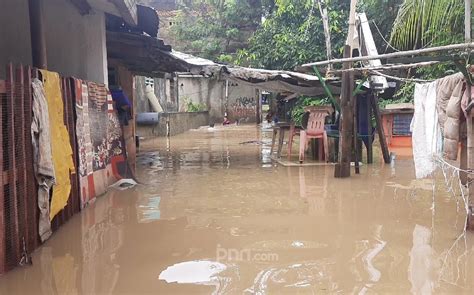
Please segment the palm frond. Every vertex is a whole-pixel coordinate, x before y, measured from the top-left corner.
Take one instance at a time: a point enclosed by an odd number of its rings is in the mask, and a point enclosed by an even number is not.
[[[459,33],[460,27],[454,24],[459,22],[458,18],[462,17],[464,10],[464,4],[463,0],[405,0],[399,9],[398,14],[393,26],[390,39],[393,46],[405,50],[421,48],[432,44],[443,43],[443,38],[447,38]]]

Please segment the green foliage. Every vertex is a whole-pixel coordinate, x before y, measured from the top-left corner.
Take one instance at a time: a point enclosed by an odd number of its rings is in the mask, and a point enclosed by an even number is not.
[[[330,105],[330,101],[329,98],[318,98],[312,97],[302,96],[298,98],[298,101],[294,107],[291,112],[291,116],[293,121],[296,125],[301,125],[302,123],[302,119],[304,112],[304,108],[308,106],[315,106]]]
[[[232,56],[237,50],[245,47],[248,39],[257,28],[259,26],[261,17],[264,12],[264,7],[261,0],[188,0],[183,2],[180,8],[180,12],[175,19],[171,31],[172,36],[177,40],[180,45],[175,47],[179,50],[194,54],[211,60],[229,62],[233,60]]]
[[[259,68],[293,70],[295,66],[312,61],[326,59],[325,39],[322,21],[316,1],[312,0],[275,0],[275,10],[268,16],[262,25],[250,39],[248,48],[239,50],[237,54],[237,62],[242,65],[247,65]],[[333,51],[335,56],[340,55],[345,41],[349,1],[339,0],[326,0],[327,4]]]
[[[389,50],[387,43],[384,41],[389,39],[393,24],[397,16],[398,10],[400,6],[404,0],[360,0],[358,10],[365,12],[370,23],[374,39],[379,52],[382,53]],[[383,12],[383,15],[380,13]]]
[[[393,45],[402,50],[407,50],[420,48],[428,46],[449,44],[456,43],[462,40],[463,30],[464,0],[404,0],[398,12],[397,18],[394,22],[390,40]]]
[[[187,112],[199,112],[207,110],[207,108],[206,104],[202,103],[196,103],[192,102],[189,98],[185,97],[186,98],[183,98],[186,111]]]
[[[464,0],[404,0],[399,10],[391,33],[390,42],[399,49],[404,50],[417,49],[427,47],[444,45],[463,42],[463,26],[464,4]],[[451,63],[441,63],[439,64],[420,68],[413,72],[409,73],[409,77],[413,77],[428,80],[433,80],[448,75],[457,71],[456,67]],[[404,102],[413,102],[414,83],[403,83],[395,95],[395,100],[391,103]]]
[[[428,80],[434,80],[457,72],[455,65],[451,64],[438,64],[429,66],[417,69],[414,74],[415,77]],[[415,83],[411,82],[403,82],[394,96],[394,100],[381,100],[380,105],[384,107],[385,105],[395,103],[400,103],[413,102],[414,94]]]

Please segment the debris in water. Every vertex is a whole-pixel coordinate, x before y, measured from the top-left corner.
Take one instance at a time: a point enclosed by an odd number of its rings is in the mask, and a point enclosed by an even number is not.
[[[131,188],[137,185],[137,182],[132,179],[122,179],[118,181],[110,186],[110,187],[115,188],[121,190],[123,190]]]

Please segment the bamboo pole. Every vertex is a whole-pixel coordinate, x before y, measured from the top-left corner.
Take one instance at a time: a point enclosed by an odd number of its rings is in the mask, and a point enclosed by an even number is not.
[[[329,71],[328,74],[334,75],[338,75],[344,72],[352,72],[350,71],[359,72],[368,72],[372,70],[380,71],[384,71],[406,69],[421,67],[433,65],[440,63],[439,61],[431,61],[429,62],[425,62],[406,64],[388,64],[381,66],[380,66],[357,68],[344,69],[336,70]]]
[[[416,55],[453,50],[459,50],[474,49],[474,42],[468,42],[460,44],[455,44],[443,46],[428,48],[413,50],[396,52],[387,54],[383,54],[371,56],[363,56],[347,58],[329,60],[304,64],[300,67],[305,68],[310,68],[314,66],[324,66],[330,64],[335,64],[347,62],[352,62],[365,61],[377,59],[383,59],[400,57],[404,57]]]

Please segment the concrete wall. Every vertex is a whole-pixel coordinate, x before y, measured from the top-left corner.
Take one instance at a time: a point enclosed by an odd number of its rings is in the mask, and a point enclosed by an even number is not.
[[[44,11],[46,39],[47,47],[48,69],[59,73],[66,76],[72,76],[83,79],[107,84],[107,59],[106,46],[105,23],[105,16],[103,12],[97,11],[92,11],[91,14],[81,16],[76,8],[69,1],[59,0],[46,0],[43,7]]]
[[[103,12],[93,10],[90,15],[81,16],[78,11],[69,1],[59,0],[44,0],[43,9],[48,65],[48,69],[59,73],[64,76],[71,76],[101,83],[107,83],[107,62],[105,28],[105,16]],[[5,78],[5,66],[8,62],[21,63],[25,65],[32,65],[28,4],[28,0],[2,0],[0,11],[0,78]]]
[[[160,114],[159,124],[150,126],[137,126],[137,136],[148,137],[167,136],[167,121],[169,121],[170,131],[170,135],[173,136],[187,131],[191,129],[196,129],[202,126],[209,126],[209,114],[206,110],[206,112],[182,112],[166,113]]]
[[[0,79],[6,79],[5,65],[9,62],[26,65],[31,65],[32,63],[31,45],[29,23],[28,0],[2,0],[0,6]]]
[[[178,92],[180,108],[180,111],[184,111],[186,99],[198,104],[204,104],[209,112],[211,122],[221,122],[223,118],[224,114],[225,81],[214,78],[208,78],[198,75],[178,75],[178,85],[179,89]]]
[[[186,109],[185,104],[186,100],[190,101],[196,104],[200,103],[205,105],[209,114],[209,122],[219,124],[222,122],[226,110],[225,87],[225,80],[213,78],[208,78],[198,75],[180,74],[177,79],[178,91],[178,101],[171,101],[171,84],[169,79],[154,79],[155,94],[159,99],[162,106],[165,112],[172,112],[176,111],[176,103],[179,103],[179,111],[183,113]],[[257,121],[257,112],[259,100],[259,94],[256,88],[248,85],[229,81],[227,108],[229,119],[233,122],[238,120],[243,123],[253,123]],[[139,113],[152,111],[145,96],[144,89],[145,86],[144,77],[137,77],[137,112]]]
[[[177,102],[171,94],[171,83],[169,79],[163,78],[154,78],[153,81],[155,94],[159,101],[165,113],[166,112],[177,112],[178,110]],[[137,113],[153,112],[152,108],[146,97],[145,92],[145,86],[146,88],[145,80],[146,78],[142,76],[135,76],[136,92],[136,99],[137,97],[136,109]]]
[[[228,115],[230,120],[233,121],[239,120],[240,122],[247,123],[252,123],[257,121],[257,106],[259,102],[259,98],[258,94],[257,89],[247,85],[241,84],[231,81],[229,81],[228,100]]]

